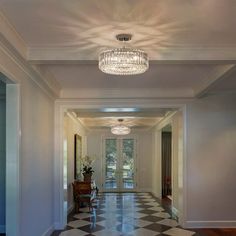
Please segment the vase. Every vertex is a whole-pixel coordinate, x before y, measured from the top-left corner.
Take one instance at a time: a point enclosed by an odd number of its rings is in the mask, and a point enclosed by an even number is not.
[[[91,182],[92,173],[83,173],[84,178],[84,182]]]

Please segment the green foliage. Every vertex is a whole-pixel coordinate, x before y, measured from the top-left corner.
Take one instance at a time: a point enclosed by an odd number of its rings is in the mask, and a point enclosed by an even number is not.
[[[83,169],[81,170],[83,170],[83,174],[88,173],[86,174],[90,173],[93,173],[94,171],[91,166],[83,165]]]
[[[82,156],[81,161],[83,165],[82,172],[83,174],[87,173],[85,174],[93,173],[94,171],[92,168],[92,164],[95,160],[96,159],[87,155],[83,157]]]

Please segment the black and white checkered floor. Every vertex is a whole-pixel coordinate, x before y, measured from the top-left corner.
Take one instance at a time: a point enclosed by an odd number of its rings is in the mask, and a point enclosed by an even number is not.
[[[92,212],[88,213],[88,208],[80,208],[81,212],[70,217],[68,222],[67,229],[59,234],[61,236],[83,236],[87,235],[96,236],[144,236],[142,235],[149,236],[185,236],[198,235],[193,231],[181,229],[178,224],[174,216],[169,214],[167,208],[165,209],[161,202],[148,193],[108,193],[106,194],[99,195],[96,208],[94,208]]]

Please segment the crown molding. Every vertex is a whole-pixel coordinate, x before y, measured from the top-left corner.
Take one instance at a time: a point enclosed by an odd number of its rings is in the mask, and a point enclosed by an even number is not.
[[[192,89],[159,89],[148,88],[138,89],[126,89],[128,88],[120,89],[116,89],[113,88],[109,89],[63,89],[61,92],[61,98],[71,98],[105,98],[193,98],[194,94]]]
[[[183,107],[186,103],[192,102],[195,98],[183,99],[172,99],[168,98],[164,99],[158,98],[131,98],[127,99],[123,98],[116,99],[118,98],[107,98],[103,99],[99,98],[89,99],[84,98],[76,99],[63,99],[59,98],[61,99],[56,99],[55,103],[56,107],[60,107],[62,110],[77,109],[90,109],[117,108],[124,108],[122,107],[130,108],[128,107],[134,108],[132,107],[139,108],[173,108],[171,109]]]
[[[0,31],[4,36],[16,50],[20,53],[22,57],[27,58],[28,49],[26,44],[22,37],[19,34],[14,27],[4,15],[0,10]]]
[[[234,64],[229,64],[231,65],[226,65],[216,68],[214,68],[210,75],[207,75],[204,81],[199,87],[194,90],[195,97],[200,98],[204,96],[208,93],[211,93],[210,90],[216,82],[222,80],[231,74],[236,69],[236,65]]]
[[[11,79],[16,82],[20,82],[19,77],[19,68],[21,72],[23,72],[43,90],[49,95],[55,98],[60,96],[60,89],[58,84],[54,78],[48,73],[44,73],[44,75],[43,76],[39,68],[34,67],[29,64],[6,38],[1,34],[0,35],[0,68],[3,73],[6,76],[11,76],[10,80]],[[12,66],[12,62],[13,64],[14,66]],[[16,64],[17,67],[15,67]]]
[[[197,47],[193,45],[186,47],[175,47],[163,49],[160,49],[158,53],[149,53],[149,59],[153,61],[164,61],[167,63],[168,61],[172,62],[193,61],[206,61],[219,62],[221,63],[227,61],[236,63],[236,45],[223,45],[212,47],[213,46]],[[27,56],[28,60],[32,63],[39,64],[47,64],[51,62],[56,63],[68,63],[68,61],[72,62],[87,61],[98,61],[98,56],[95,52],[92,57],[87,51],[81,51],[78,47],[72,46],[60,46],[56,47],[52,46],[36,46],[34,47],[29,47]]]
[[[89,132],[90,129],[87,127],[85,125],[78,117],[73,114],[73,112],[66,112],[66,115],[74,122],[80,125],[84,128],[85,132]]]

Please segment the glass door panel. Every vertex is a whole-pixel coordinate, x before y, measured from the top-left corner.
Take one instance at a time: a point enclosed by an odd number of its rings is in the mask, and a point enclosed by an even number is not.
[[[125,189],[134,189],[134,172],[135,174],[134,165],[134,139],[122,139],[122,180],[122,188]]]
[[[105,190],[110,191],[132,190],[136,187],[135,180],[135,139],[129,138],[124,139],[120,138],[106,138],[105,141],[105,175],[104,184]]]
[[[118,158],[117,151],[117,140],[115,139],[106,139],[105,142],[105,189],[117,189],[118,187],[117,173],[118,165],[118,161],[117,156]]]

